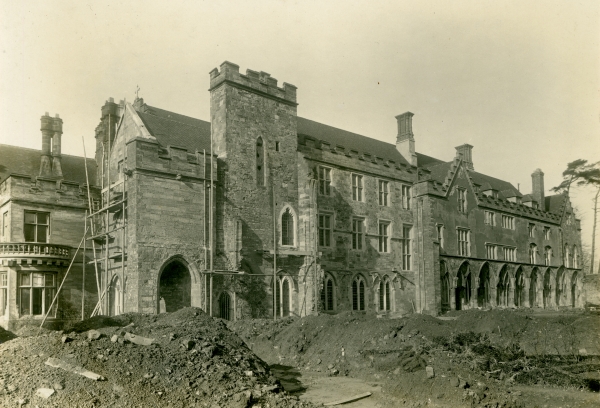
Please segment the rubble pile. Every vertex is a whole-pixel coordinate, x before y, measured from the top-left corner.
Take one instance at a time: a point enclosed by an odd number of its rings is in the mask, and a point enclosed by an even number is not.
[[[126,314],[114,318],[98,317],[86,320],[60,332],[43,330],[41,334],[16,338],[0,344],[0,359],[2,366],[0,373],[0,406],[29,406],[82,407],[107,406],[232,407],[305,407],[312,406],[286,394],[266,363],[249,350],[241,339],[229,330],[221,320],[210,318],[199,309],[185,308],[173,313],[156,315]]]

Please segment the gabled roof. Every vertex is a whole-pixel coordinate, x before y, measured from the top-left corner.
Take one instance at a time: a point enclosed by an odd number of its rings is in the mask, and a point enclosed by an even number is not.
[[[4,181],[10,174],[19,174],[33,176],[38,176],[41,159],[41,150],[27,148],[3,144],[0,144],[0,182]],[[64,180],[69,181],[76,182],[80,184],[86,184],[86,177],[83,157],[62,154],[61,159],[61,166]],[[87,158],[88,175],[90,179],[90,185],[96,185],[96,164],[95,160]]]
[[[563,194],[558,194],[554,195],[545,197],[545,207],[547,211],[552,213],[561,214],[563,210],[563,206],[566,204],[565,201],[566,196]]]
[[[202,152],[203,150],[210,151],[210,140],[211,126],[209,122],[174,113],[158,108],[147,105],[143,105],[141,109],[137,111],[138,115],[142,120],[147,129],[157,140],[162,147],[173,146],[186,148],[191,153],[197,151]]]

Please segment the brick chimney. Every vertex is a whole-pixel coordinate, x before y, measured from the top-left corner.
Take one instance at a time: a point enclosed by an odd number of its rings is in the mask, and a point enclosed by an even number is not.
[[[544,174],[541,169],[537,168],[531,175],[532,179],[532,196],[534,200],[538,202],[540,208],[545,210],[545,206],[544,183]]]
[[[40,168],[39,177],[52,177],[51,149],[52,138],[54,131],[54,123],[53,119],[49,115],[47,111],[41,118],[42,146]]]
[[[414,114],[410,112],[406,112],[396,116],[398,127],[398,131],[396,143],[396,147],[398,151],[404,158],[409,163],[414,166],[417,166],[417,157],[415,151],[415,144],[414,135],[412,131],[412,118]]]
[[[472,158],[472,150],[473,146],[468,144],[464,144],[455,148],[457,152],[457,158],[462,158],[463,162],[466,167],[467,168],[471,170],[475,170],[474,169]]]
[[[62,178],[63,176],[61,162],[61,139],[63,131],[62,130],[63,120],[56,114],[53,120],[53,127],[52,150],[52,176],[58,178]]]

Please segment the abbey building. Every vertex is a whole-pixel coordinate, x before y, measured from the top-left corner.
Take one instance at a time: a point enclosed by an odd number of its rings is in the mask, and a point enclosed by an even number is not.
[[[72,255],[86,227],[85,277],[92,286],[86,298],[98,314],[171,311],[194,305],[225,319],[334,313],[347,310],[368,311],[392,315],[411,313],[441,314],[449,310],[476,308],[546,308],[583,307],[580,226],[567,195],[545,196],[543,171],[533,170],[531,194],[522,194],[509,182],[477,172],[472,145],[458,145],[451,161],[443,161],[417,152],[418,130],[413,134],[411,112],[397,115],[398,134],[387,143],[297,116],[297,87],[284,82],[281,87],[268,73],[249,70],[243,75],[236,64],[225,62],[210,72],[210,115],[207,121],[172,113],[136,99],[133,104],[105,102],[96,131],[95,156],[87,183],[80,178],[84,165],[79,157],[74,174],[64,174],[53,173],[55,156],[45,150],[30,154],[29,167],[0,169],[0,213],[3,217],[0,263],[0,323],[38,315],[47,309],[47,299],[37,309],[35,297],[51,298],[66,269],[66,257],[44,263],[45,255],[19,248],[63,248]],[[50,317],[60,318],[60,307],[80,308],[82,284],[74,278]],[[43,286],[33,283],[37,272],[45,276]],[[0,146],[0,155],[13,148]],[[79,267],[73,276],[84,276]]]

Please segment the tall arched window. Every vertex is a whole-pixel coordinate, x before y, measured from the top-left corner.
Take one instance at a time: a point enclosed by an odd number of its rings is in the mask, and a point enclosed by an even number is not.
[[[262,137],[258,137],[256,144],[256,181],[258,186],[263,186],[265,185],[264,152],[264,147]]]
[[[221,318],[227,320],[233,320],[233,306],[230,295],[226,292],[222,292],[219,298],[219,310]]]
[[[552,253],[552,249],[550,246],[546,246],[544,250],[544,261],[546,266],[550,266],[551,264]]]
[[[321,298],[323,310],[328,311],[334,311],[334,283],[332,277],[327,274],[324,280],[323,288],[321,294]]]
[[[281,222],[281,244],[288,246],[294,246],[294,218],[289,208],[288,207],[282,215]]]
[[[365,309],[365,284],[364,280],[361,276],[357,276],[352,283],[352,300],[353,310],[361,311]]]
[[[537,260],[537,247],[535,244],[531,243],[529,247],[529,256],[530,264],[536,264]]]
[[[573,246],[573,252],[572,250],[573,256],[573,263],[572,267],[575,268],[579,268],[579,254],[578,250],[576,246]]]
[[[565,244],[564,251],[564,266],[566,267],[570,267],[570,252],[568,244]]]
[[[286,317],[290,315],[291,307],[291,283],[289,277],[278,277],[276,285],[276,315],[279,317]]]
[[[391,310],[390,286],[390,281],[386,279],[381,281],[380,280],[379,289],[379,311],[387,311]]]

